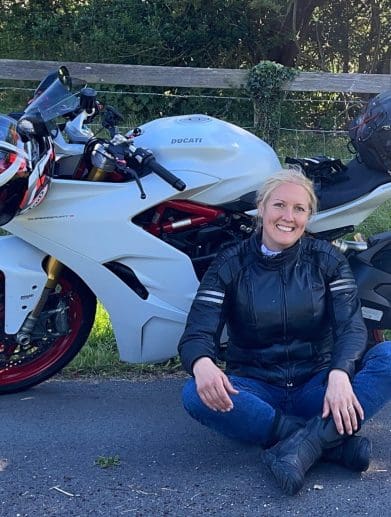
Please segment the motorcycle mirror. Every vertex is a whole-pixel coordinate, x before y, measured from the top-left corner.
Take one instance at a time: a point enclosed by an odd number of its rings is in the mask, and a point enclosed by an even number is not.
[[[60,81],[67,89],[69,91],[71,91],[72,87],[72,80],[69,72],[66,66],[62,65],[63,66],[60,66],[57,73],[57,77]]]

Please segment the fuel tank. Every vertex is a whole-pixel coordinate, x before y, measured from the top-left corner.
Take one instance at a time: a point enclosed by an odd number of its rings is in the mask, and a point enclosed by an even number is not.
[[[154,120],[141,126],[142,134],[136,138],[135,144],[152,150],[157,160],[169,170],[180,177],[182,171],[191,172],[195,174],[200,173],[216,178],[218,181],[189,196],[192,200],[214,205],[224,204],[239,198],[249,192],[256,191],[267,177],[281,169],[281,164],[275,152],[269,145],[253,134],[233,124],[202,114],[168,117]]]

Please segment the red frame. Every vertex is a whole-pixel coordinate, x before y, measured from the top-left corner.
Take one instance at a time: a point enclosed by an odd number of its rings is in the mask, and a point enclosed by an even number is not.
[[[224,210],[203,205],[191,201],[183,200],[170,200],[155,207],[155,212],[152,218],[152,222],[144,227],[149,232],[154,235],[158,236],[164,233],[174,233],[185,229],[196,228],[213,222],[217,219],[225,216]],[[188,217],[181,217],[180,219],[173,221],[165,219],[165,211],[174,209],[188,214]]]

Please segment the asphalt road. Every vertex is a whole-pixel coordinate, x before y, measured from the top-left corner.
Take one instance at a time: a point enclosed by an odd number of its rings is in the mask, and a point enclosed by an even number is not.
[[[8,517],[37,516],[188,516],[192,515],[245,516],[324,516],[329,515],[350,516],[354,515],[387,516],[391,514],[391,404],[384,408],[374,421],[368,421],[360,434],[372,435],[374,441],[373,460],[370,470],[360,476],[332,464],[318,464],[308,473],[305,486],[299,494],[293,497],[282,495],[262,464],[258,448],[246,446],[221,437],[191,420],[181,408],[180,391],[183,380],[169,379],[143,382],[116,381],[49,381],[29,391],[0,398],[0,515]],[[103,468],[95,463],[100,456],[104,461],[118,455],[119,465]]]

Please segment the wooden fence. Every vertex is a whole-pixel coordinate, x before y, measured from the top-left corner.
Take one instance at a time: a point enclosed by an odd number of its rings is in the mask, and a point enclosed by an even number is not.
[[[235,89],[242,88],[246,82],[248,70],[205,68],[151,66],[107,64],[67,62],[16,60],[0,59],[0,80],[40,80],[48,73],[63,65],[67,66],[72,76],[81,78],[90,83],[134,85],[194,88]],[[322,72],[301,72],[295,79],[285,85],[285,89],[291,91],[311,91],[361,93],[377,93],[391,88],[391,75],[344,73],[337,74]]]

